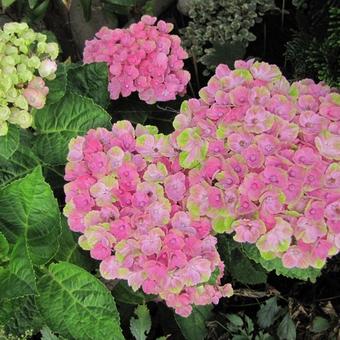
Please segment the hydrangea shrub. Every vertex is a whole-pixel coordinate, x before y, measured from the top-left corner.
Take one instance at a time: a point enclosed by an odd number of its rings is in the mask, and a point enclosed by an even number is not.
[[[109,29],[105,26],[98,32],[93,40],[87,41],[84,51],[84,63],[103,62],[108,63],[110,80],[108,88],[112,100],[118,99],[120,95],[127,98],[132,92],[138,92],[139,98],[147,103],[152,104],[158,101],[167,101],[175,99],[177,95],[185,94],[186,86],[190,79],[190,75],[188,71],[183,70],[184,60],[188,55],[181,46],[181,41],[179,36],[170,34],[174,26],[161,20],[156,23],[157,18],[145,15],[139,23],[133,23],[128,29]]]
[[[219,210],[217,193],[211,192],[211,207],[205,204],[206,214],[193,216],[190,212],[190,206],[198,203],[205,192],[192,184],[186,170],[179,165],[180,158],[171,136],[167,136],[158,133],[155,127],[138,125],[135,130],[129,121],[121,121],[113,125],[112,132],[102,128],[89,131],[85,136],[72,139],[64,178],[71,183],[65,184],[66,202],[64,212],[73,231],[82,233],[78,241],[82,248],[90,251],[92,257],[101,261],[100,268],[101,275],[107,279],[125,279],[134,290],[141,288],[146,294],[156,294],[180,315],[187,316],[191,313],[193,305],[217,304],[221,296],[230,296],[232,292],[231,284],[219,285],[225,267],[216,249],[217,239],[212,235],[213,229],[212,218]],[[196,156],[189,154],[186,161]]]
[[[340,95],[322,83],[316,84],[311,80],[307,79],[291,84],[284,78],[277,66],[251,61],[236,61],[234,71],[225,65],[219,65],[214,75],[200,92],[200,99],[191,99],[182,104],[181,111],[174,121],[175,133],[180,151],[180,164],[195,174],[195,183],[190,190],[199,187],[201,192],[209,184],[203,195],[190,207],[191,214],[200,217],[204,210],[215,205],[226,210],[226,218],[216,225],[215,231],[233,233],[235,241],[255,244],[265,259],[280,258],[286,268],[322,267],[328,257],[339,252],[340,242]]]
[[[33,119],[31,113],[33,108],[41,109],[45,104],[46,97],[48,93],[48,88],[45,84],[44,78],[50,80],[54,78],[57,67],[55,60],[58,54],[58,45],[55,43],[46,43],[47,36],[43,34],[34,32],[26,23],[14,23],[6,23],[0,31],[0,53],[1,57],[0,70],[1,77],[0,92],[0,136],[6,135],[8,131],[8,124],[14,124],[24,128],[31,127]]]

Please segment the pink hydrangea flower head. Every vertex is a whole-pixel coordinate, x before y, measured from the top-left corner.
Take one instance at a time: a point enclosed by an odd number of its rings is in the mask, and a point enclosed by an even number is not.
[[[140,99],[150,104],[160,101],[174,100],[178,94],[183,95],[186,91],[186,86],[190,79],[190,73],[182,69],[184,65],[183,60],[187,58],[187,54],[181,46],[179,36],[169,34],[174,26],[161,20],[156,24],[157,18],[145,15],[140,22],[136,23],[125,29],[116,29],[112,30],[104,27],[97,33],[94,39],[86,41],[84,52],[84,63],[104,62],[108,64],[109,72],[109,91],[112,100],[118,99],[120,95],[127,98],[132,92],[138,92]]]
[[[206,167],[190,169],[192,161],[205,160],[207,149],[203,140],[198,129],[189,129],[190,133],[185,132],[177,136],[166,136],[159,134],[156,128],[138,126],[135,130],[129,121],[121,121],[114,124],[111,131],[102,128],[91,130],[84,136],[72,139],[69,145],[68,163],[65,169],[65,179],[70,182],[65,185],[66,203],[64,213],[72,230],[81,233],[79,243],[82,248],[89,251],[92,258],[100,261],[100,273],[107,280],[115,279],[126,280],[133,290],[142,289],[145,293],[158,295],[170,307],[183,316],[189,315],[194,304],[218,303],[219,298],[233,294],[230,285],[221,286],[224,266],[216,249],[217,239],[212,235],[214,219],[219,218],[228,220],[225,209],[221,209],[224,201],[224,190],[207,185],[223,167],[222,160],[212,155]],[[195,171],[200,171],[199,177],[207,179],[190,187],[189,183],[195,175]],[[188,108],[195,114],[200,104],[191,100]],[[208,282],[217,267],[219,271],[215,282]],[[161,22],[160,31],[169,31],[171,27]],[[182,159],[183,152],[187,152],[188,163]],[[200,292],[207,292],[205,298],[199,296]],[[103,37],[111,32],[101,31]],[[125,37],[124,44],[131,44]],[[134,30],[140,30],[139,26],[134,26]],[[164,49],[168,43],[163,40]],[[151,22],[149,17],[142,19]]]
[[[190,192],[186,205],[192,218],[213,217],[212,227],[215,232],[235,232],[235,240],[242,242],[254,241],[264,258],[281,258],[287,267],[320,267],[326,259],[339,251],[337,233],[329,227],[338,223],[338,202],[340,198],[339,184],[340,130],[339,119],[340,95],[322,83],[316,84],[311,78],[290,84],[282,75],[277,66],[252,60],[235,62],[234,71],[225,65],[219,65],[214,76],[209,80],[207,86],[199,91],[200,98],[194,102],[194,108],[189,108],[189,102],[184,102],[180,114],[175,118],[174,135],[178,139],[174,147],[185,151],[187,158],[190,153],[199,161],[188,164]],[[265,227],[259,236],[239,221],[258,222]],[[199,158],[201,145],[207,148],[207,156]]]

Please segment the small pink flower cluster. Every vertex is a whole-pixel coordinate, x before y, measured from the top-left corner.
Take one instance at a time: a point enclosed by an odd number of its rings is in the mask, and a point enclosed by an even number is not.
[[[48,95],[49,89],[45,84],[44,80],[40,77],[35,77],[28,83],[27,87],[23,90],[23,95],[26,99],[29,105],[35,108],[40,109],[44,107],[46,100],[46,96]]]
[[[308,79],[290,84],[282,75],[277,66],[252,61],[236,61],[234,71],[225,65],[219,65],[214,75],[200,92],[200,99],[191,99],[182,104],[181,111],[174,121],[175,131],[172,138],[176,138],[177,148],[181,150],[179,157],[180,165],[184,168],[190,168],[190,192],[194,193],[192,200],[188,199],[190,217],[200,218],[210,209],[220,209],[220,218],[216,213],[213,225],[216,232],[235,232],[234,239],[239,242],[255,243],[265,259],[281,258],[284,266],[306,268],[310,266],[320,268],[324,265],[327,258],[339,252],[340,244],[340,95],[323,84],[317,84]]]
[[[149,104],[159,101],[175,100],[177,94],[185,94],[186,86],[190,79],[190,73],[182,69],[184,65],[183,59],[187,58],[187,54],[181,46],[181,39],[176,35],[169,35],[174,26],[161,20],[155,25],[157,18],[144,15],[140,22],[132,24],[129,28],[112,30],[104,27],[98,32],[93,40],[87,41],[84,51],[84,63],[105,62],[109,65],[109,91],[112,99],[118,99],[120,95],[127,97],[133,92],[137,91],[141,100]]]
[[[106,279],[125,279],[134,290],[142,288],[145,293],[158,295],[180,315],[187,316],[191,313],[193,305],[217,304],[221,297],[233,295],[231,284],[220,285],[224,267],[216,248],[216,239],[212,234],[211,220],[203,216],[194,219],[188,214],[186,201],[194,201],[194,188],[190,188],[186,171],[181,168],[178,162],[178,154],[172,145],[171,137],[159,134],[156,128],[150,126],[133,128],[129,121],[121,121],[113,125],[112,132],[102,128],[89,131],[85,137],[72,138],[65,173],[65,179],[70,182],[65,185],[66,201],[64,212],[73,231],[82,233],[79,239],[79,243],[83,249],[88,250],[93,258],[101,261],[100,268],[101,275]]]

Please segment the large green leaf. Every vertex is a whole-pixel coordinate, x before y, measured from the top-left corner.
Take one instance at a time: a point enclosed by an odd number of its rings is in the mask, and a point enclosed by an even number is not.
[[[34,264],[39,265],[46,263],[54,256],[58,248],[58,240],[60,232],[60,214],[57,202],[49,185],[45,182],[41,171],[41,167],[36,167],[32,173],[23,178],[9,184],[0,191],[0,231],[3,232],[9,243],[15,244],[19,240],[24,243],[25,250]]]
[[[21,237],[16,243],[11,254],[9,263],[7,267],[0,267],[0,299],[8,299],[21,297],[27,295],[31,295],[36,293],[36,282],[35,275],[32,264],[30,259],[28,250],[27,243],[24,237]]]
[[[71,92],[88,97],[93,99],[95,103],[105,108],[107,108],[110,101],[108,89],[108,67],[106,63],[94,63],[90,64],[86,64],[75,68],[70,69],[68,72],[68,87]]]
[[[175,314],[175,318],[178,325],[184,337],[188,340],[204,340],[207,334],[206,322],[211,318],[212,314],[212,305],[207,305],[205,306],[193,306],[193,311],[189,316],[185,318]]]
[[[65,262],[61,262],[57,264],[51,264],[46,274],[38,281],[38,289],[39,293],[38,300],[39,307],[46,322],[52,331],[60,334],[70,339],[94,340],[111,339],[119,340],[124,338],[121,331],[119,323],[119,315],[113,298],[105,286],[95,277],[78,266]]]
[[[55,79],[46,81],[46,85],[49,89],[49,92],[47,98],[46,105],[49,105],[54,103],[60,100],[65,94],[67,86],[67,65],[60,63],[59,62],[58,67]],[[39,114],[39,110],[37,110],[37,114]]]
[[[68,144],[71,138],[76,136],[85,134],[89,129],[99,127],[108,127],[110,122],[110,117],[104,109],[94,103],[92,99],[80,96],[72,93],[68,93],[59,101],[53,104],[45,106],[42,110],[34,111],[36,130],[36,137],[34,149],[39,157],[46,163],[52,165],[65,164],[68,150]]]
[[[306,269],[292,268],[285,268],[282,263],[281,259],[277,258],[272,260],[265,260],[261,255],[259,251],[255,245],[246,244],[242,244],[242,249],[247,256],[259,264],[268,271],[272,271],[275,270],[277,275],[282,275],[287,277],[306,281],[309,280],[314,283],[321,274],[321,270],[310,267]]]
[[[96,264],[93,260],[89,257],[88,252],[83,251],[79,246],[76,239],[77,238],[75,233],[71,232],[64,217],[62,217],[61,222],[62,229],[62,233],[60,239],[60,245],[57,253],[54,258],[57,261],[63,261],[75,264],[79,266],[88,270],[92,270]]]
[[[265,283],[267,279],[267,274],[263,267],[251,260],[241,251],[240,244],[234,241],[231,237],[222,234],[218,236],[218,248],[220,255],[224,262],[226,266],[225,270],[229,272],[233,278],[235,280],[244,284],[258,284]]]
[[[19,145],[20,136],[19,129],[15,126],[13,124],[9,124],[9,129],[7,135],[3,136],[0,137],[0,156],[1,156],[7,159],[13,154],[18,147]]]

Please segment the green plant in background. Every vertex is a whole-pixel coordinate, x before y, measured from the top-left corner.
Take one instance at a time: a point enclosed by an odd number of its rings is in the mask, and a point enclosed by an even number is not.
[[[296,78],[306,77],[323,81],[332,86],[338,87],[340,83],[340,60],[339,56],[340,50],[340,9],[335,6],[335,1],[330,0],[323,2],[300,2],[297,4],[298,8],[298,22],[300,30],[295,32],[292,40],[287,43],[285,56],[288,63],[293,66],[293,77]]]
[[[50,0],[1,0],[0,4],[3,11],[7,9],[9,7],[13,5],[17,5],[17,11],[30,20],[27,21],[34,21],[41,20],[45,15],[47,11],[50,4]]]
[[[190,8],[188,14],[191,19],[187,27],[182,30],[184,44],[188,50],[198,61],[203,63],[210,70],[223,61],[224,63],[229,60],[232,62],[236,59],[243,57],[247,46],[249,42],[256,40],[256,37],[250,30],[255,24],[261,22],[262,18],[267,12],[276,8],[274,0],[254,0],[250,1],[236,0],[223,0],[219,1],[211,0],[195,0],[190,2]]]

